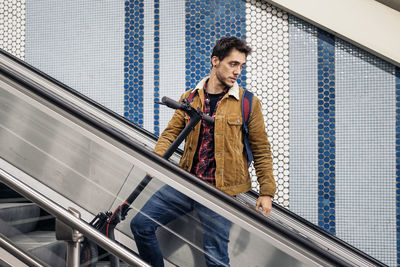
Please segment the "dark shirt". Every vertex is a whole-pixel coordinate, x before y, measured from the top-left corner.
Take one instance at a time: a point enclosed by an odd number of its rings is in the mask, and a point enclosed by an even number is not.
[[[210,101],[210,114],[208,114],[206,115],[214,114],[214,113],[216,106],[217,102],[222,98],[225,93],[224,91],[223,93],[217,94],[208,94]]]
[[[215,173],[216,165],[214,151],[214,125],[206,122],[203,119],[201,127],[198,146],[195,154],[191,172],[198,177],[203,180],[215,186]],[[227,90],[222,93],[218,94],[208,94],[205,89],[204,100],[204,107],[203,112],[208,115],[214,117],[220,101],[225,94],[226,94]]]

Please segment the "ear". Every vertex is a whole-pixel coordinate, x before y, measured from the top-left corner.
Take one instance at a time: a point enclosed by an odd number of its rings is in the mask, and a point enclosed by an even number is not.
[[[214,67],[218,66],[220,61],[218,57],[217,56],[213,56],[211,59],[212,66]]]

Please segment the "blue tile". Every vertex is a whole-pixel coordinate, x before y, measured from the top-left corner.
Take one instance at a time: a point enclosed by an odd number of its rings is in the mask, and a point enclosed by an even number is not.
[[[400,95],[400,68],[395,66],[395,74],[396,106],[396,144],[395,148],[396,152],[396,225],[399,226],[400,224],[400,168],[400,107],[400,98],[396,97]],[[396,230],[397,242],[397,258],[399,264],[400,254],[400,229],[398,226]]]
[[[200,80],[209,74],[210,67],[210,57],[212,49],[218,39],[224,36],[235,36],[242,39],[246,39],[245,10],[245,1],[235,1],[231,0],[216,2],[206,2],[199,0],[186,1],[186,48],[186,90],[193,89]],[[240,86],[245,87],[246,83],[246,79],[241,78],[247,73],[244,69],[238,82]]]
[[[136,0],[134,1],[125,1],[125,36],[124,67],[124,75],[127,79],[124,80],[124,88],[128,90],[124,90],[124,99],[129,99],[124,104],[124,116],[128,119],[136,123],[140,126],[143,126],[143,78],[143,33],[143,23],[144,9],[143,0]]]
[[[318,30],[318,44],[317,42],[318,54],[317,74],[318,80],[318,110],[324,112],[318,112],[318,139],[324,142],[318,142],[318,158],[323,158],[323,164],[318,160],[319,177],[323,179],[318,181],[318,187],[319,195],[323,193],[323,200],[318,199],[318,205],[328,212],[321,216],[320,215],[318,224],[331,233],[335,233],[335,196],[335,130],[335,104],[334,97],[335,75],[334,77],[335,37],[321,30]]]
[[[154,73],[154,101],[160,101],[159,94],[160,89],[159,87],[160,71],[159,73],[160,63],[159,59],[160,55],[160,37],[159,39],[160,31],[160,22],[159,17],[160,9],[159,0],[154,0],[154,37]],[[158,136],[160,135],[159,128],[159,116],[156,114],[159,114],[159,105],[155,105],[154,108],[154,119],[153,117],[154,123],[153,121],[154,126],[153,130],[156,135]]]

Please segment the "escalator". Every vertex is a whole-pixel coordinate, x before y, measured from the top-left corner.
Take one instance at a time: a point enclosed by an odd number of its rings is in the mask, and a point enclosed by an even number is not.
[[[176,164],[179,158],[178,152],[168,161],[151,152],[156,140],[155,136],[28,65],[1,50],[0,60],[0,168],[21,180],[25,184],[65,208],[72,207],[80,211],[82,219],[88,222],[100,211],[115,210],[126,198],[147,173],[155,177],[133,204],[127,218],[116,229],[116,240],[135,253],[136,249],[129,226],[130,220],[160,187],[167,184],[230,220],[233,224],[231,231],[229,250],[231,266],[385,266],[378,261],[302,219],[289,211],[276,205],[271,216],[267,218],[253,209],[257,195],[251,192],[233,198],[226,195],[179,168]],[[195,214],[188,214],[158,230],[157,234],[167,266],[205,266],[201,242],[201,225]],[[22,214],[21,207],[33,205],[25,202],[11,205]],[[51,220],[51,216],[33,208],[36,215],[41,213],[46,218]],[[47,231],[48,239],[56,242],[51,231]],[[34,236],[30,239],[34,243],[43,238]]]

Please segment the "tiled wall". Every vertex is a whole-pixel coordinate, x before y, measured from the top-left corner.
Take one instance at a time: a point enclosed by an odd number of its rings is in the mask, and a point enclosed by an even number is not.
[[[318,102],[317,106],[318,112],[318,178],[318,225],[334,235],[335,233],[335,165],[335,102],[335,37],[321,30],[317,30],[317,75],[318,81],[317,90]]]
[[[7,0],[5,1],[0,1],[0,20],[1,24],[0,31],[0,48],[1,48],[21,59],[24,59],[25,55],[25,31],[26,15],[25,0],[19,0],[11,1]]]
[[[336,63],[335,75],[336,79],[334,100],[336,104],[335,121],[335,158],[336,162],[335,175],[335,200],[336,206],[335,219],[337,236],[344,239],[364,251],[369,251],[373,257],[388,259],[396,259],[396,238],[394,234],[396,230],[396,219],[394,215],[396,205],[395,190],[396,169],[395,144],[396,127],[394,66],[371,55],[339,39],[336,39],[335,59]]]
[[[210,54],[217,40],[225,36],[236,36],[243,39],[246,38],[246,26],[245,21],[246,2],[232,0],[217,2],[219,1],[212,1],[208,2],[200,0],[185,1],[185,31],[186,81],[186,90],[194,88],[200,80],[208,75],[211,67]],[[246,86],[246,81],[245,76],[241,76],[238,80],[239,85]]]
[[[124,117],[143,127],[143,120],[144,122],[143,113],[144,109],[143,100],[144,70],[144,2],[143,0],[137,0],[133,1],[125,1],[125,22],[124,57]],[[154,40],[154,46],[156,45],[155,38]]]
[[[289,112],[290,128],[290,152],[290,189],[289,193],[290,199],[290,209],[294,211],[301,216],[306,218],[315,224],[318,224],[318,125],[318,96],[317,92],[318,78],[317,67],[318,69],[317,36],[317,29],[313,26],[293,16],[289,16],[289,37],[290,51],[289,64],[290,68],[289,73],[289,85],[296,85],[295,88],[291,88],[289,98],[290,108]]]
[[[399,218],[394,216],[398,206],[395,193],[396,166],[397,158],[395,136],[399,135],[396,125],[395,67],[365,52],[294,17],[290,16],[290,179],[290,209],[367,253],[391,266],[396,266],[397,251],[396,246],[396,226]]]
[[[396,99],[395,103],[396,107],[396,133],[395,137],[396,147],[396,183],[395,181],[396,189],[395,197],[396,199],[396,234],[397,240],[396,238],[397,244],[397,264],[400,264],[400,247],[399,243],[400,239],[400,204],[399,206],[400,198],[400,159],[399,161],[400,153],[400,67],[395,67],[395,81],[396,87],[395,91]]]
[[[273,166],[274,176],[277,182],[277,190],[275,201],[288,208],[289,204],[289,91],[289,28],[288,15],[283,11],[268,4],[253,0],[246,3],[246,40],[254,50],[248,58],[247,67],[247,89],[253,92],[261,101],[263,113],[272,152],[274,164]],[[258,184],[256,181],[255,171],[252,167],[251,172],[253,176],[253,188],[258,191]]]
[[[124,111],[124,52],[124,6],[115,3],[118,1],[98,1],[94,0],[80,1],[65,1],[61,0],[43,1],[24,1],[26,6],[25,61],[96,101],[122,115]]]
[[[274,159],[274,173],[278,188],[275,202],[286,207],[390,266],[395,266],[399,257],[400,213],[399,129],[400,69],[321,30],[265,2],[253,0],[245,1],[236,0],[207,2],[198,0],[161,1],[157,0],[107,1],[83,1],[72,3],[59,0],[49,2],[28,0],[5,0],[0,3],[0,47],[10,52],[154,133],[159,134],[165,127],[173,111],[153,103],[165,95],[175,99],[209,73],[211,48],[220,37],[231,35],[246,39],[253,49],[239,83],[260,98]],[[253,189],[258,190],[254,169],[250,168],[253,177]]]

